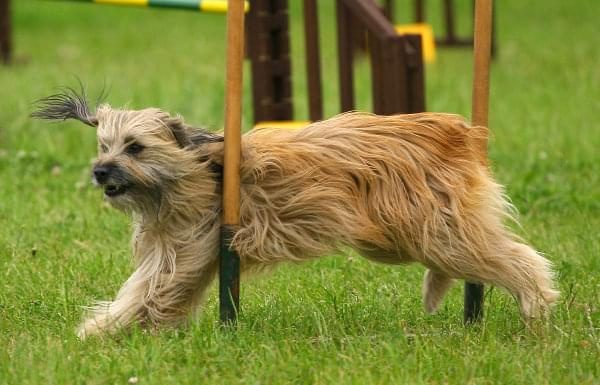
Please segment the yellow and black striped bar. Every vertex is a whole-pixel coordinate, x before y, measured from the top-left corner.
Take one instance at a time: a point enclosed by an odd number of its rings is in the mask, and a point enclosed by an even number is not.
[[[152,7],[169,8],[192,10],[202,12],[223,13],[227,12],[227,0],[69,0],[76,2],[84,2],[100,4],[104,4],[124,6]],[[246,13],[249,8],[248,1],[244,1],[244,9]]]

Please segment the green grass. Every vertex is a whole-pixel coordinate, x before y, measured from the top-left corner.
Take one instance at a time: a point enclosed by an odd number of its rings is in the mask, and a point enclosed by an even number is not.
[[[420,308],[421,266],[389,267],[369,263],[353,255],[324,258],[309,264],[282,267],[272,275],[242,283],[240,330],[234,335],[219,330],[214,289],[200,322],[189,329],[148,334],[140,330],[114,338],[78,341],[73,333],[85,306],[100,298],[111,298],[131,271],[128,217],[102,204],[101,193],[89,185],[89,163],[95,152],[95,137],[92,129],[75,123],[49,124],[28,119],[32,101],[53,92],[57,85],[74,85],[78,75],[94,93],[108,84],[111,104],[135,107],[158,106],[184,115],[188,121],[219,129],[223,121],[224,16],[160,10],[131,9],[21,0],[14,2],[16,56],[28,63],[0,69],[0,384],[124,384],[133,376],[142,384],[196,383],[491,384],[596,384],[600,382],[600,244],[597,239],[600,226],[600,42],[597,26],[600,2],[551,0],[536,5],[517,0],[497,1],[499,56],[493,65],[490,126],[495,134],[489,151],[496,174],[521,212],[522,235],[555,262],[563,295],[550,320],[525,327],[520,320],[514,300],[498,290],[487,291],[485,322],[470,328],[462,327],[462,290],[459,284],[452,290],[438,315],[426,316]],[[440,49],[438,61],[427,68],[427,109],[470,114],[471,51]],[[333,1],[321,1],[326,115],[338,112]],[[299,1],[292,1],[296,111],[301,119],[306,111]],[[368,67],[363,61],[357,68],[358,107],[370,108]],[[468,1],[457,1],[462,12],[461,31],[468,30]],[[251,120],[249,88],[246,83],[244,122],[247,128]],[[409,1],[398,1],[399,12],[410,13]],[[428,9],[438,27],[439,11]]]

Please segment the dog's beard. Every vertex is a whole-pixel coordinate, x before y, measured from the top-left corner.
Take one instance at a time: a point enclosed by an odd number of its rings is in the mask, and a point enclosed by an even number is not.
[[[113,207],[124,212],[137,212],[141,214],[156,214],[160,208],[161,204],[162,193],[160,188],[156,186],[147,186],[137,183],[128,175],[123,175],[111,178],[104,183],[100,183],[92,176],[92,183],[97,187],[103,190],[104,199]]]
[[[124,192],[114,196],[104,194],[104,198],[112,207],[128,213],[135,212],[147,216],[154,216],[158,215],[161,206],[162,196],[161,190],[156,187],[142,187],[134,185],[130,185]]]

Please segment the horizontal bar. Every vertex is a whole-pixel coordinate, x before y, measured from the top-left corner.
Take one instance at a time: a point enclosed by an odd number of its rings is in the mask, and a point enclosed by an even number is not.
[[[343,3],[354,17],[370,32],[379,39],[383,40],[392,37],[396,37],[397,33],[391,23],[380,10],[374,1],[352,0],[344,0]]]
[[[274,128],[286,129],[291,130],[295,130],[303,128],[311,124],[311,121],[291,121],[286,120],[282,121],[261,121],[255,124],[253,129]]]
[[[191,10],[210,13],[227,13],[227,0],[66,0],[64,1],[83,2],[89,2],[99,4],[103,4],[123,6],[153,7]],[[249,8],[249,4],[248,1],[244,1],[244,11],[247,12]]]

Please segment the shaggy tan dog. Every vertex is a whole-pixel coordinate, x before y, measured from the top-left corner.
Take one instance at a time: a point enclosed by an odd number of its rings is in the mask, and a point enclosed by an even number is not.
[[[456,278],[503,287],[517,299],[524,317],[538,317],[557,299],[550,262],[523,243],[502,222],[510,217],[511,207],[504,197],[502,187],[494,181],[478,142],[487,137],[487,128],[469,126],[461,117],[449,114],[427,113],[383,117],[365,113],[346,113],[295,131],[265,129],[253,131],[243,136],[241,224],[231,243],[239,254],[243,271],[258,269],[284,261],[298,261],[339,253],[349,246],[371,260],[393,264],[419,262],[427,267],[423,290],[425,310],[433,313]],[[75,118],[97,128],[99,155],[93,170],[93,182],[104,189],[106,199],[115,207],[131,212],[134,221],[133,252],[136,268],[112,302],[100,303],[79,330],[80,337],[111,331],[137,322],[147,327],[182,324],[198,306],[217,272],[221,202],[222,137],[187,125],[159,109],[121,110],[102,104],[94,114],[89,111],[84,97],[71,90],[45,99],[34,116],[49,119]]]

